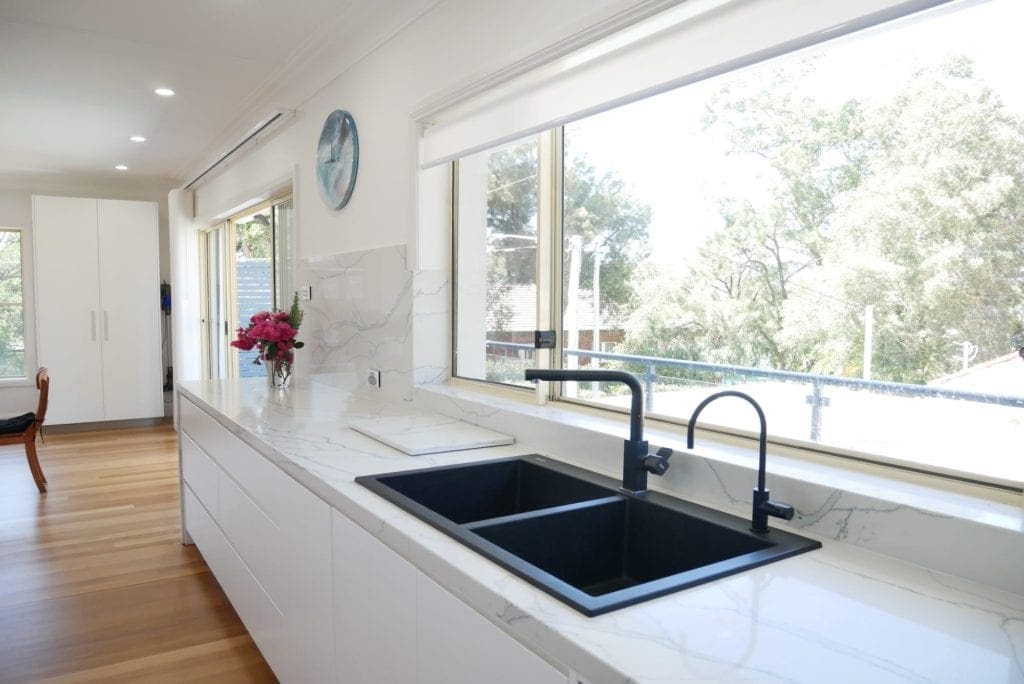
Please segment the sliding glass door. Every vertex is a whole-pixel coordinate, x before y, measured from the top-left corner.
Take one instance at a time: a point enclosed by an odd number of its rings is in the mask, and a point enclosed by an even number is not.
[[[263,376],[265,370],[258,363],[258,350],[242,351],[229,347],[237,329],[248,325],[253,314],[259,311],[288,308],[294,291],[294,237],[293,204],[291,197],[284,197],[258,205],[230,218],[224,223],[205,232],[200,244],[203,251],[204,285],[204,367],[206,376],[212,379],[231,377]]]
[[[230,331],[230,323],[227,316],[228,294],[225,287],[230,280],[227,276],[224,256],[226,236],[228,231],[226,222],[202,232],[200,239],[201,260],[203,277],[202,282],[202,317],[201,324],[204,376],[211,378],[227,377],[228,353],[227,337]]]

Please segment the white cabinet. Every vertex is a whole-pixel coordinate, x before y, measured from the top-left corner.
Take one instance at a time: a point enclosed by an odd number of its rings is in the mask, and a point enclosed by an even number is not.
[[[284,682],[329,682],[334,672],[334,618],[333,614],[331,508],[189,401],[179,399],[181,433],[179,437],[183,481],[183,515],[187,534],[194,540],[275,674]]]
[[[98,200],[98,244],[101,345],[102,351],[104,412],[107,420],[164,416],[159,294],[160,282],[157,205],[152,202]]]
[[[33,239],[35,247],[36,309],[40,365],[47,366],[54,380],[47,421],[55,424],[156,417],[163,415],[162,374],[160,339],[158,226],[156,203],[150,202],[33,196]]]
[[[179,396],[183,518],[186,534],[194,541],[275,674],[284,682],[334,682],[351,684],[566,684],[567,676],[419,571],[415,566],[343,514],[335,511],[187,399]]]
[[[334,681],[340,684],[407,684],[416,682],[416,593],[417,571],[414,566],[346,517],[335,511],[332,517],[334,541],[334,591],[336,656],[337,662]]]
[[[448,684],[485,682],[489,684],[566,684],[567,676],[543,660],[475,611],[470,608],[425,575],[419,572],[417,584],[417,667],[419,684]]]

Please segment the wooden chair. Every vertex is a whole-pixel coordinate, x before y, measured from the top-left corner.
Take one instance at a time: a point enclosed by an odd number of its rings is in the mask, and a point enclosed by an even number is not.
[[[39,463],[35,446],[35,439],[43,424],[48,402],[49,380],[47,368],[40,368],[37,373],[36,384],[39,391],[39,404],[36,412],[31,412],[12,418],[0,421],[0,446],[5,445],[24,444],[28,463],[39,492],[45,494],[47,482]]]

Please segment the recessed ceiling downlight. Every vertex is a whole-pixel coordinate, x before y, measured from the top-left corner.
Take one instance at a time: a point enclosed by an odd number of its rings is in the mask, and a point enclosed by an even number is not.
[[[146,137],[139,135],[132,135],[134,136],[130,136],[129,140],[133,142],[140,143],[146,142]]]
[[[172,89],[164,87],[159,87],[154,90],[154,93],[160,96],[165,97],[171,97],[176,93]]]
[[[119,171],[126,171],[128,170],[128,166],[123,164],[119,164],[114,167],[114,168]]]

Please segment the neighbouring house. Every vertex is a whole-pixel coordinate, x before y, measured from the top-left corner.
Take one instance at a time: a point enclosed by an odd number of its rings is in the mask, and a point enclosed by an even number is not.
[[[491,287],[488,293],[487,322],[487,342],[508,342],[522,344],[533,344],[536,321],[537,294],[533,285],[510,285],[502,287]],[[613,352],[624,338],[627,312],[616,303],[601,303],[601,314],[599,320],[599,351]],[[578,341],[575,348],[594,350],[594,311],[592,291],[580,289],[577,314]],[[488,343],[488,354],[499,356],[520,356],[520,350],[498,348]],[[563,333],[563,339],[567,339],[569,332],[567,328]],[[564,322],[567,327],[570,321],[566,315]]]
[[[971,366],[963,370],[934,379],[927,384],[931,386],[960,390],[993,394],[1017,396],[1024,395],[1024,359],[1017,351]]]

